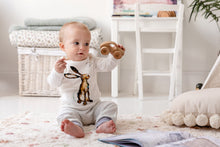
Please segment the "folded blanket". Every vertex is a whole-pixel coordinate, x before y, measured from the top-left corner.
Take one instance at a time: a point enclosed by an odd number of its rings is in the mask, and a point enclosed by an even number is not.
[[[12,45],[16,47],[28,47],[47,48],[59,48],[59,31],[44,31],[26,30],[16,30],[18,31],[13,31],[10,33],[9,34],[9,38]],[[102,32],[100,28],[97,28],[90,31],[91,33],[91,38],[90,47],[92,48],[99,49],[99,47],[101,43],[103,40],[102,36]]]
[[[95,28],[96,27],[96,23],[93,19],[86,17],[74,17],[72,18],[66,18],[50,19],[43,19],[29,18],[25,19],[24,22],[25,26],[31,27],[32,26],[39,26],[37,27],[42,26],[61,26],[66,23],[69,22],[75,21],[80,22],[84,24],[91,30]]]
[[[31,27],[23,26],[15,25],[11,25],[9,28],[9,33],[14,32],[12,31],[26,30],[41,31],[59,31],[61,27],[62,26],[29,26]]]

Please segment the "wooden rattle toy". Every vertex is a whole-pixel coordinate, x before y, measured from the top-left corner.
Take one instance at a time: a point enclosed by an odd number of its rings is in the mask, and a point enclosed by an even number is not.
[[[101,52],[101,54],[105,55],[109,55],[107,54],[111,53],[115,59],[120,59],[124,54],[124,50],[123,50],[119,47],[118,46],[115,42],[111,41],[105,41],[107,42],[103,42],[100,46]]]

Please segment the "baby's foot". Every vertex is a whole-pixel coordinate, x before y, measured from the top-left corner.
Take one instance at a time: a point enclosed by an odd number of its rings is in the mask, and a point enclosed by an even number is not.
[[[112,121],[114,120],[110,120],[106,122],[105,122],[99,126],[96,130],[96,133],[114,133],[116,130],[116,126],[114,122]]]
[[[68,134],[75,137],[80,138],[84,137],[85,134],[84,133],[81,127],[78,126],[66,119],[62,121],[61,126],[61,130],[67,134]]]

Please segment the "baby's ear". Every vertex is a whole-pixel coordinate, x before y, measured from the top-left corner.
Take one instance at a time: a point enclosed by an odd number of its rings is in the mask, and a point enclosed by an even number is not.
[[[60,42],[59,45],[60,49],[64,51],[65,51],[64,45],[63,42]]]

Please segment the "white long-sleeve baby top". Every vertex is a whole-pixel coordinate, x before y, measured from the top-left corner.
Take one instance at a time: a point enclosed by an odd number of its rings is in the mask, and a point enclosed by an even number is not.
[[[97,79],[97,72],[104,72],[111,71],[117,65],[119,60],[116,60],[110,53],[108,57],[105,58],[97,57],[95,57],[90,54],[87,59],[86,59],[82,61],[77,61],[67,60],[66,63],[66,68],[63,73],[58,73],[54,68],[48,77],[47,79],[50,86],[54,88],[60,87],[59,88],[61,96],[61,100],[63,105],[67,105],[77,109],[84,110],[94,106],[96,103],[100,101],[100,98],[101,94],[98,86]]]

